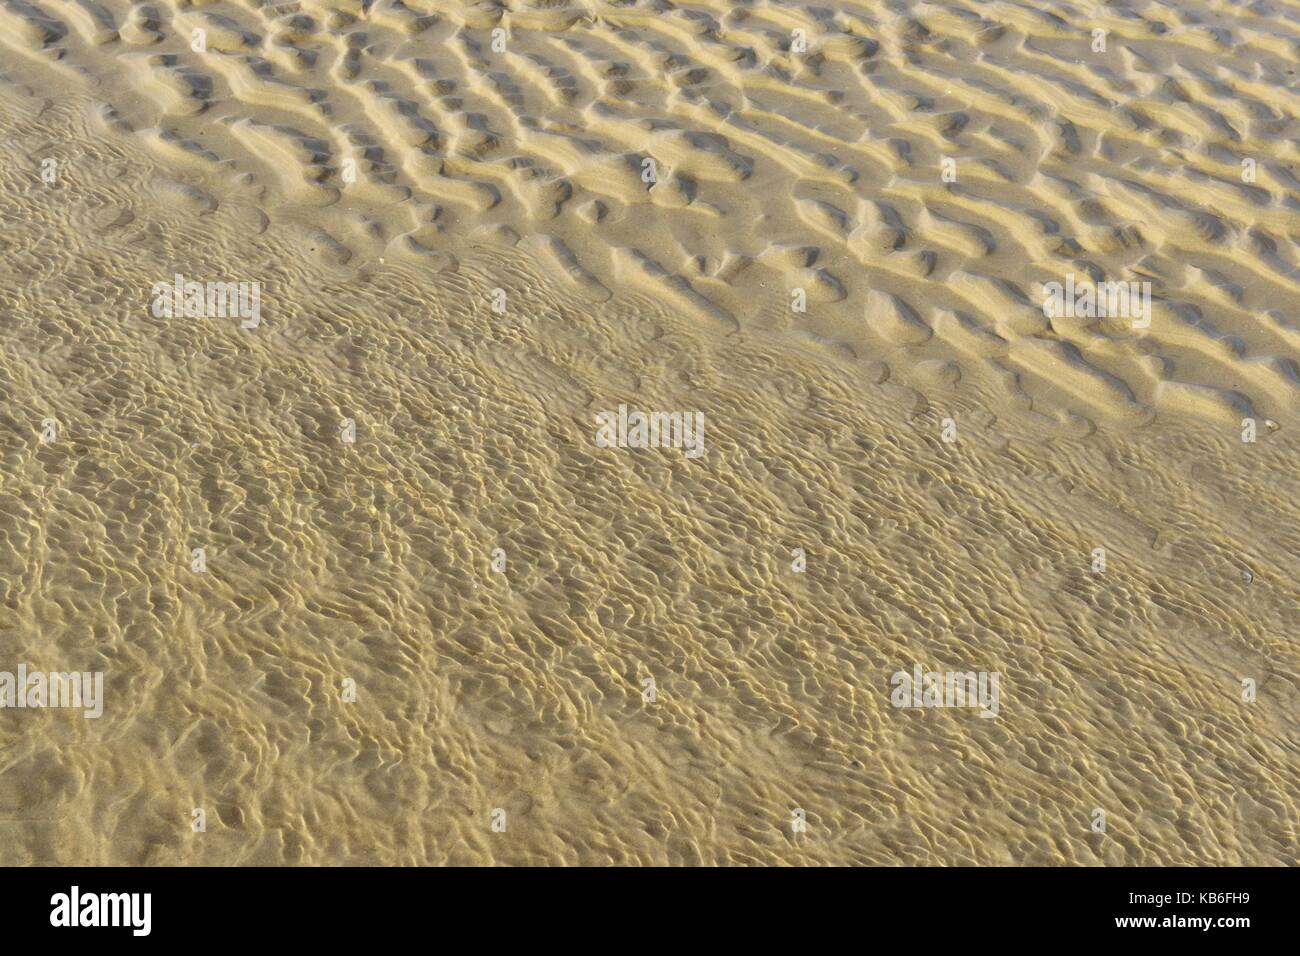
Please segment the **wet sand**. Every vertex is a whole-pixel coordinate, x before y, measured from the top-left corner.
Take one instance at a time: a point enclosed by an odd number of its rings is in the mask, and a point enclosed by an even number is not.
[[[0,12],[0,670],[103,671],[103,716],[53,708],[0,709],[0,864],[1295,864],[1299,783],[1297,414],[1300,377],[1300,5],[1272,4],[766,3],[129,3],[124,0],[10,0]],[[892,676],[915,669],[999,674],[998,709],[894,706]],[[602,447],[596,416],[620,407],[703,416],[698,456],[681,447]],[[156,313],[157,290],[174,279],[259,283],[259,318]],[[1149,318],[1046,314],[1044,288],[1076,281],[1149,283]]]

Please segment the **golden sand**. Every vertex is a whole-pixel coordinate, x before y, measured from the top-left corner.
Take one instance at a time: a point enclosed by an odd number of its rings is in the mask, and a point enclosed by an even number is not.
[[[0,669],[104,672],[103,716],[53,708],[0,709],[0,863],[1292,864],[1297,858],[1300,751],[1297,427],[1300,339],[1300,4],[1207,2],[611,2],[5,0],[0,14]],[[998,711],[893,705],[893,675],[916,668],[1000,675]],[[619,409],[702,414],[701,450],[598,444],[597,415]],[[260,318],[157,313],[158,288],[185,280],[260,283]],[[1149,318],[1047,314],[1045,288],[1064,282],[1149,283]]]

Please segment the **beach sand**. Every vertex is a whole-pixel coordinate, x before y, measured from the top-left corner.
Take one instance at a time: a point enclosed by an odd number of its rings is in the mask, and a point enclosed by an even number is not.
[[[1300,4],[995,2],[461,2],[4,0],[0,29],[0,671],[103,672],[103,716],[54,707],[0,709],[0,864],[1295,864],[1300,794],[1300,480]],[[896,673],[996,673],[997,708],[894,706]],[[597,416],[620,408],[703,420],[696,447],[602,447]],[[1147,315],[1048,315],[1045,290],[1068,283],[1150,283]],[[158,314],[158,297],[180,281],[258,283],[258,315]]]

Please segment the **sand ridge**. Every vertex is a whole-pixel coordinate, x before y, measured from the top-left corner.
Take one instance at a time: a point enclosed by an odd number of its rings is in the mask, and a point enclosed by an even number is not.
[[[1292,17],[1198,5],[1038,9],[1008,2],[991,17],[972,4],[864,5],[603,3],[279,4],[132,5],[52,1],[6,5],[11,50],[58,64],[114,95],[105,103],[114,130],[150,143],[160,155],[253,178],[268,210],[310,208],[317,233],[339,260],[423,251],[450,268],[461,241],[526,239],[574,284],[574,294],[599,302],[613,285],[633,286],[721,328],[776,327],[905,376],[917,366],[941,368],[940,379],[972,378],[1053,414],[1138,423],[1162,406],[1219,418],[1276,418],[1295,401],[1296,385],[1296,23]],[[1152,282],[1154,324],[1139,332],[1118,321],[1045,319],[1040,287],[1070,273],[1095,280]],[[788,308],[795,288],[813,304],[804,314]],[[1242,160],[1257,163],[1253,182],[1242,181]],[[943,159],[953,159],[955,182],[942,180]],[[1105,31],[1105,52],[1092,50],[1096,30]],[[654,161],[656,182],[644,182],[645,162]],[[791,50],[798,29],[806,52]]]

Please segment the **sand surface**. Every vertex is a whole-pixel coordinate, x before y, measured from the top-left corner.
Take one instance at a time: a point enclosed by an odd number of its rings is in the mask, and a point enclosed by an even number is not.
[[[54,708],[0,709],[0,863],[135,864],[846,864],[1295,864],[1300,826],[1300,480],[1300,3],[1264,2],[611,2],[1,0],[0,57],[0,670],[103,671],[103,717]],[[1000,711],[892,706],[890,676],[915,667],[1000,674]],[[703,413],[703,450],[598,446],[596,414],[617,408]],[[176,276],[260,283],[260,325],[215,315],[158,317],[154,286]],[[1150,283],[1150,321],[1045,315],[1044,286],[1067,278]]]

